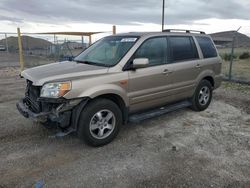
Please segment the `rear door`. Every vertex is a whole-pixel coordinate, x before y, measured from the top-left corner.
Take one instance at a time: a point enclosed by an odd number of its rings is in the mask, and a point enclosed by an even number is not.
[[[172,84],[171,91],[170,89],[169,94],[174,95],[173,100],[178,100],[184,98],[190,97],[192,94],[195,88],[195,82],[200,72],[200,60],[197,48],[195,44],[194,39],[192,36],[169,36],[168,38],[169,50],[169,62],[167,66],[167,69],[169,69],[173,71],[170,76]]]

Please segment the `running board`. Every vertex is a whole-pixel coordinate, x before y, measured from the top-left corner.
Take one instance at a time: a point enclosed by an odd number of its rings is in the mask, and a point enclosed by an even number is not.
[[[149,111],[136,114],[131,115],[129,118],[129,122],[132,123],[138,123],[144,120],[159,116],[176,110],[191,106],[191,102],[186,100],[185,101],[177,102],[177,103],[165,106],[155,109],[149,110]]]
[[[74,132],[76,132],[76,130],[71,128],[68,129],[64,131],[59,130],[61,131],[59,131],[55,134],[51,136],[48,137],[52,138],[63,137],[68,135]]]

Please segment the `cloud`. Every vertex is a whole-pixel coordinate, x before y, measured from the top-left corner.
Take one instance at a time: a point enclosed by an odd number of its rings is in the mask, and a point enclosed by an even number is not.
[[[21,19],[7,16],[4,16],[0,15],[0,21],[7,21],[19,23],[22,23],[24,21]]]
[[[74,22],[79,23],[99,23],[123,25],[138,23],[150,23],[161,24],[161,12],[162,0],[145,0],[141,1],[135,0],[73,0],[70,1],[66,0],[45,0],[41,1],[33,0],[2,0],[0,3],[0,21],[4,19],[11,21],[25,21],[43,23],[56,23],[65,24]],[[250,5],[247,0],[188,0],[166,0],[166,24],[192,24],[199,20],[212,18],[225,19],[235,19],[250,20]],[[12,14],[7,16],[2,14]]]

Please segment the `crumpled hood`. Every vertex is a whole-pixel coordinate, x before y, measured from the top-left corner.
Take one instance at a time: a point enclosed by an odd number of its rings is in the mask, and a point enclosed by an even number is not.
[[[46,65],[44,65],[32,68],[25,70],[21,73],[21,76],[33,82],[33,85],[40,86],[47,82],[56,81],[67,81],[73,79],[94,76],[104,74],[108,72],[108,68],[99,66],[85,64],[79,63],[72,61],[65,61],[63,62],[59,62]]]

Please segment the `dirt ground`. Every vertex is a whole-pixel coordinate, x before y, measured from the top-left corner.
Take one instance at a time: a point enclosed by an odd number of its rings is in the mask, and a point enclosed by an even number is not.
[[[210,106],[206,111],[197,113],[185,108],[138,124],[131,124],[124,126],[116,139],[108,145],[98,148],[89,147],[76,138],[75,134],[60,138],[53,138],[54,132],[43,127],[21,116],[16,109],[15,104],[18,99],[22,97],[24,92],[25,82],[16,76],[16,71],[11,71],[13,76],[6,76],[6,70],[0,70],[0,149],[0,187],[30,187],[41,184],[45,187],[195,187],[224,187],[228,188],[241,187],[250,187],[250,87],[233,84],[225,84],[219,89],[214,92],[214,98]]]

